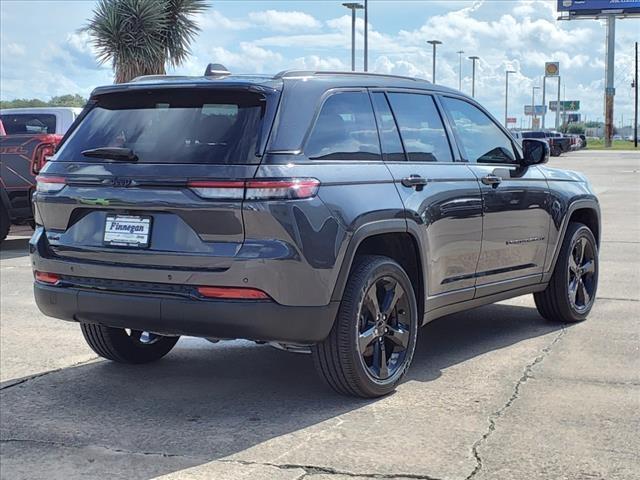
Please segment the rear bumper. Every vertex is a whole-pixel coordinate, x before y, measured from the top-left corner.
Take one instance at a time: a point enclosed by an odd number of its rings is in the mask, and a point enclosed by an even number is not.
[[[40,310],[46,315],[64,320],[98,324],[114,327],[142,330],[163,334],[223,338],[235,338],[305,344],[318,342],[326,338],[332,327],[338,308],[339,302],[332,302],[325,306],[316,307],[284,306],[272,301],[241,301],[195,300],[164,296],[95,291],[64,287],[50,286],[35,282],[34,287],[35,299]]]

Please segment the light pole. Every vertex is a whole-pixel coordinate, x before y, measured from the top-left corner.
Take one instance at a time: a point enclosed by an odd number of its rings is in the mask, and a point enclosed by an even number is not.
[[[472,97],[475,97],[475,81],[476,61],[480,59],[479,58],[478,56],[470,56],[469,59],[472,60]]]
[[[459,56],[459,89],[461,92],[462,76],[462,55],[464,52],[465,51],[461,50],[457,52]]]
[[[352,71],[355,71],[355,32],[356,14],[356,10],[365,8],[362,4],[358,3],[343,3],[342,5],[351,10],[352,14],[352,50],[351,54],[352,64]]]
[[[534,122],[536,119],[535,99],[535,90],[541,88],[538,86],[533,86],[532,89],[532,115],[531,128],[533,131],[534,127]]]
[[[367,72],[368,70],[368,0],[364,0],[364,71]]]
[[[509,80],[509,74],[516,73],[516,71],[511,70],[507,70],[505,73],[505,124],[504,122],[505,128],[508,128],[508,102]]]
[[[442,42],[438,40],[430,40],[426,42],[430,44],[431,44],[433,48],[432,67],[432,83],[435,84],[436,82],[436,49],[437,45],[443,44],[442,43]]]

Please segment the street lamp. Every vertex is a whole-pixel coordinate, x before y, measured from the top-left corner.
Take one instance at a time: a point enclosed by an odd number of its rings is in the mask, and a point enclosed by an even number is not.
[[[436,83],[435,79],[436,71],[436,46],[442,44],[442,42],[438,40],[430,40],[426,42],[430,44],[431,44],[433,48],[432,67],[432,83],[434,84]]]
[[[480,59],[479,58],[478,56],[472,56],[468,57],[468,59],[472,60],[472,97],[475,97],[475,81],[476,61]]]
[[[461,90],[462,78],[462,55],[464,52],[465,51],[461,50],[457,52],[459,56],[459,90]]]
[[[352,14],[352,50],[351,54],[352,60],[352,66],[351,70],[355,72],[355,32],[356,14],[356,10],[362,9],[365,7],[359,3],[343,3],[342,5],[351,10]]]
[[[534,128],[534,122],[537,118],[536,114],[535,103],[535,90],[541,88],[538,86],[533,86],[532,89],[532,111],[531,130],[535,129]]]
[[[508,101],[509,79],[509,74],[516,73],[516,71],[511,70],[507,70],[505,73],[505,124],[504,122],[505,128],[508,128]]]

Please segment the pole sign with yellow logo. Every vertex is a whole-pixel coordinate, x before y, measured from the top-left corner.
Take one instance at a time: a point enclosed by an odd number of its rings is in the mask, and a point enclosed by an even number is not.
[[[548,77],[555,77],[559,75],[559,62],[546,62],[545,65],[545,76]]]

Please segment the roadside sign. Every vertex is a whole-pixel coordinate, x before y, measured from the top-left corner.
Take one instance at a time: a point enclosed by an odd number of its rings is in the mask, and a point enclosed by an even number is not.
[[[568,112],[575,112],[580,110],[580,101],[576,100],[570,100],[568,101],[560,101],[560,107],[561,111]],[[554,112],[557,111],[557,107],[558,101],[550,101],[549,106],[550,111]]]
[[[555,77],[559,75],[559,62],[546,62],[545,65],[545,76],[550,77]]]
[[[540,127],[541,119],[538,117],[532,119],[532,129],[534,130],[538,130]]]
[[[535,116],[540,116],[546,114],[547,112],[546,106],[542,105],[535,105]],[[531,105],[525,105],[524,108],[524,114],[528,116],[530,116],[534,115],[534,111]]]
[[[572,16],[591,16],[610,13],[621,14],[640,14],[640,0],[558,0],[557,5],[558,12],[566,12]]]
[[[517,118],[515,117],[507,117],[507,124],[517,124]]]
[[[581,114],[577,113],[568,113],[570,114],[563,115],[564,119],[564,123],[579,123],[581,120]]]

